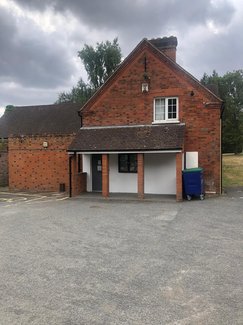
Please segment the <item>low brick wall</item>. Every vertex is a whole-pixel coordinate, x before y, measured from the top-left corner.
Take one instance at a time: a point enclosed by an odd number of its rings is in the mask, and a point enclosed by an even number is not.
[[[8,141],[5,139],[0,140],[0,186],[8,186]]]
[[[87,173],[78,173],[73,175],[74,176],[73,180],[74,180],[72,184],[72,196],[76,196],[82,193],[86,192],[87,184]]]

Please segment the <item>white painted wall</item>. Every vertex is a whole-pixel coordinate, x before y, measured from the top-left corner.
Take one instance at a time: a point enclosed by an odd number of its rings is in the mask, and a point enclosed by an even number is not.
[[[197,168],[198,166],[198,152],[186,152],[186,168]]]
[[[92,155],[87,154],[83,154],[83,172],[86,172],[87,174],[87,192],[91,192],[92,190],[92,172],[91,161]]]
[[[176,154],[167,154],[159,153],[157,154],[145,154],[144,158],[145,162],[145,171],[144,169],[145,177],[145,194],[176,194]]]
[[[145,177],[145,193],[150,194],[176,194],[176,154],[170,154],[157,153],[153,154],[145,154],[145,171],[144,169]],[[109,189],[111,193],[137,193],[137,173],[118,173],[118,154],[109,154]],[[92,192],[92,167],[91,163],[92,159],[92,155],[88,154],[83,154],[83,172],[87,172],[87,192]]]
[[[137,193],[137,173],[119,173],[118,170],[118,154],[110,154],[109,157],[109,189],[111,193]]]

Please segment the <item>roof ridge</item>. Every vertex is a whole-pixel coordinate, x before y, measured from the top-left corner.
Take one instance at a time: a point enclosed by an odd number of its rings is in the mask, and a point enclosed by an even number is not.
[[[80,106],[82,105],[78,103],[68,102],[64,102],[62,103],[43,104],[29,105],[25,105],[19,106],[13,105],[13,108],[32,108],[43,107],[47,107],[45,108],[52,106],[52,107],[63,106],[68,106],[66,105],[75,106]]]

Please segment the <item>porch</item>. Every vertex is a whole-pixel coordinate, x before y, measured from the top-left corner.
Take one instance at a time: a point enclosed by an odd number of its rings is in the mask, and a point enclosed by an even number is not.
[[[144,199],[145,195],[174,195],[177,201],[182,200],[182,165],[184,124],[173,124],[169,125],[133,126],[115,127],[81,128],[75,139],[68,150],[70,157],[70,180],[73,184],[69,188],[83,189],[75,194],[82,192],[101,192],[103,197],[107,198],[113,193],[128,193],[136,196],[141,199]]]
[[[96,153],[90,154],[85,153],[83,154],[78,153],[74,155],[70,156],[70,186],[71,191],[70,196],[77,195],[81,193],[92,193],[93,197],[101,195],[106,198],[112,196],[113,198],[126,196],[130,199],[138,198],[143,199],[152,199],[165,197],[169,198],[174,197],[178,201],[182,201],[182,152],[160,152],[158,153],[104,153],[100,154]],[[134,161],[131,170],[130,169],[125,172],[121,168],[120,163],[121,158],[125,157],[129,158],[130,156],[134,157]],[[81,169],[78,171],[81,164]]]

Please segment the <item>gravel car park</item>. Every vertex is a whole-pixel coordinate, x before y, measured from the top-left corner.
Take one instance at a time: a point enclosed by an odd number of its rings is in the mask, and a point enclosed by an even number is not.
[[[84,196],[71,199],[64,195],[54,194],[49,195],[0,192],[0,324],[26,324],[160,324],[179,325],[190,324],[243,324],[243,294],[242,285],[243,271],[242,252],[243,198],[239,196],[228,196],[178,203],[171,201],[148,200],[140,201],[122,199],[106,200]]]

